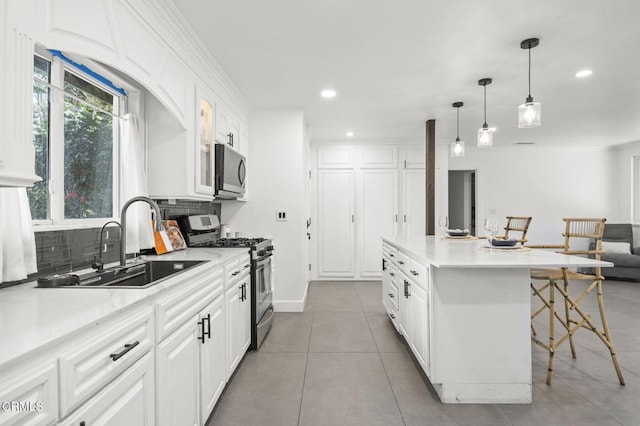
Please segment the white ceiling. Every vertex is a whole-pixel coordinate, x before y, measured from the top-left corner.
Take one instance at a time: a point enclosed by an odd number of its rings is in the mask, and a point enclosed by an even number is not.
[[[473,149],[477,130],[482,124],[482,87],[477,84],[479,78],[490,77],[495,81],[487,87],[487,122],[497,128],[493,144],[505,147],[517,142],[534,142],[541,145],[611,145],[640,140],[640,0],[397,0],[173,0],[193,29],[254,108],[303,108],[312,139],[344,139],[348,130],[355,132],[355,139],[379,139],[391,142],[407,139],[424,140],[424,121],[436,118],[437,139],[441,144],[455,139],[455,100],[466,103],[460,111],[460,137]],[[520,48],[521,40],[539,36],[540,45],[532,50],[532,97],[542,103],[542,127],[531,129],[517,129],[517,107],[527,96],[527,51]],[[332,101],[320,98],[320,90],[331,87],[339,93]],[[576,71],[590,67],[594,75],[582,80],[574,77]]]

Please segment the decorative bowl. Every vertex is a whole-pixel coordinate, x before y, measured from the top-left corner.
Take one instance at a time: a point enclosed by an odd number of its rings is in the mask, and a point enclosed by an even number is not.
[[[516,245],[518,241],[519,240],[513,239],[495,239],[495,238],[491,240],[491,245],[498,247],[511,247]]]

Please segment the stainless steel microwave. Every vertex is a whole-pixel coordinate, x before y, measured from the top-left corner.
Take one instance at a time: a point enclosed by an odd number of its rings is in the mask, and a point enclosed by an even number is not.
[[[246,166],[246,158],[226,145],[222,144],[215,144],[215,197],[222,199],[233,199],[242,197],[245,192]]]

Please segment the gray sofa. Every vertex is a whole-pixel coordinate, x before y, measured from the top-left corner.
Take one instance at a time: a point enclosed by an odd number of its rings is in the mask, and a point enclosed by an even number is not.
[[[613,262],[615,266],[610,268],[602,268],[603,275],[608,279],[640,281],[640,247],[633,247],[633,233],[631,224],[606,224],[603,237],[603,242],[621,242],[628,243],[631,249],[631,253],[605,253],[600,256],[602,260]]]

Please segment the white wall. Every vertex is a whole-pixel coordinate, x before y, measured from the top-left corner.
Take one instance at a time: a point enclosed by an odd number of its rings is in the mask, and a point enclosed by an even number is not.
[[[564,217],[605,217],[610,223],[620,218],[620,210],[617,204],[617,187],[616,156],[613,150],[605,148],[534,147],[494,148],[483,150],[468,150],[464,158],[449,158],[449,170],[476,170],[478,223],[482,223],[485,217],[493,214],[499,223],[508,215],[532,216],[528,237],[530,244],[560,243]]]
[[[246,168],[251,171],[250,180],[247,181],[249,202],[245,203],[235,202],[225,202],[222,206],[222,221],[231,225],[232,232],[239,231],[248,236],[261,236],[274,238],[274,307],[276,311],[302,312],[307,290],[308,245],[306,237],[306,222],[308,211],[307,176],[305,145],[307,141],[302,110],[292,109],[290,110],[256,110],[251,118],[251,155]],[[289,219],[285,222],[276,222],[276,210],[285,210]]]

